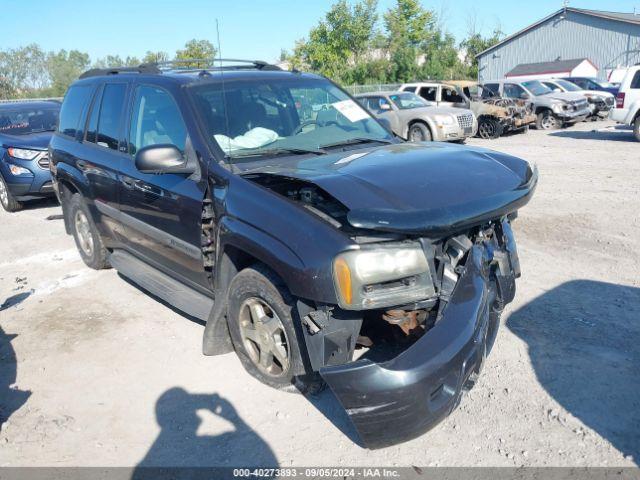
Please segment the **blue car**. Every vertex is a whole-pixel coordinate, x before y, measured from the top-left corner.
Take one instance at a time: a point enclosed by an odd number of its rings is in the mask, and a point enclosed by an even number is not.
[[[61,103],[53,101],[39,101],[35,102],[0,103],[0,203],[7,212],[14,212],[22,208],[23,202],[56,195],[53,190],[47,149],[52,134],[56,127]]]
[[[606,81],[603,81],[596,78],[586,77],[568,77],[563,80],[568,80],[584,90],[601,91],[612,93],[615,96],[618,92],[618,87]]]

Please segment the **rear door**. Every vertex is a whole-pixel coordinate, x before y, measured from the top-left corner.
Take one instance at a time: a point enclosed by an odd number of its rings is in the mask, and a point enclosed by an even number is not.
[[[467,104],[464,98],[457,91],[455,87],[446,85],[442,85],[441,90],[439,106],[446,106],[462,108],[467,108]]]
[[[190,176],[175,174],[148,174],[138,171],[135,165],[135,153],[144,147],[163,144],[175,145],[184,155],[195,155],[181,111],[172,93],[156,85],[137,84],[133,92],[128,130],[129,153],[122,166],[122,174],[120,186],[121,218],[127,232],[127,242],[129,250],[153,266],[193,287],[208,287],[208,280],[204,271],[201,250],[201,223],[203,199],[206,191],[206,172],[198,172]]]

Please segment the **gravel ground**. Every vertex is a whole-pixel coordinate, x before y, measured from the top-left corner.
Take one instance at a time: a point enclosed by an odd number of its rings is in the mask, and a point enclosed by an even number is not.
[[[209,358],[200,354],[203,327],[149,297],[112,270],[96,272],[84,267],[59,218],[59,206],[43,202],[13,216],[0,211],[0,411],[4,422],[0,431],[0,466],[271,465],[404,466],[415,465],[466,466],[635,466],[640,458],[640,385],[637,370],[640,360],[640,146],[627,131],[603,121],[549,133],[534,131],[493,141],[473,140],[469,142],[523,157],[538,163],[541,179],[536,195],[515,223],[523,271],[515,301],[506,310],[496,345],[478,384],[463,400],[460,408],[436,428],[415,441],[371,452],[354,443],[354,432],[330,391],[313,398],[271,390],[246,374],[234,354]]]

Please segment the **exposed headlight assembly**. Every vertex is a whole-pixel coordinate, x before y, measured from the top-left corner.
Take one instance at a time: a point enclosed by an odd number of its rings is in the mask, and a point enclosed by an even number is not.
[[[342,253],[335,258],[333,266],[334,281],[340,307],[349,310],[371,309],[406,304],[435,296],[435,291],[428,262],[420,244],[397,244],[377,245]]]
[[[561,112],[565,110],[567,110],[568,106],[566,103],[554,103],[552,106],[552,110],[555,112]]]
[[[25,149],[15,148],[9,148],[8,151],[9,156],[19,159],[26,160],[31,160],[43,152],[36,150]]]
[[[449,115],[435,115],[434,118],[436,124],[441,125],[451,125],[455,123],[455,121],[453,117]]]

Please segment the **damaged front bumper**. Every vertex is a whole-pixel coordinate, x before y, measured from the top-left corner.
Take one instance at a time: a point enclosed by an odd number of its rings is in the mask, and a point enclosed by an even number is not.
[[[320,373],[347,412],[366,447],[379,448],[412,439],[429,430],[452,412],[459,402],[463,391],[472,385],[495,338],[498,326],[501,306],[512,300],[515,293],[515,279],[519,274],[518,258],[510,228],[506,226],[508,230],[506,249],[497,252],[478,243],[471,248],[465,267],[439,321],[418,340],[398,356],[389,361],[378,363],[363,359],[348,364],[323,367]],[[488,267],[493,262],[498,268]]]

